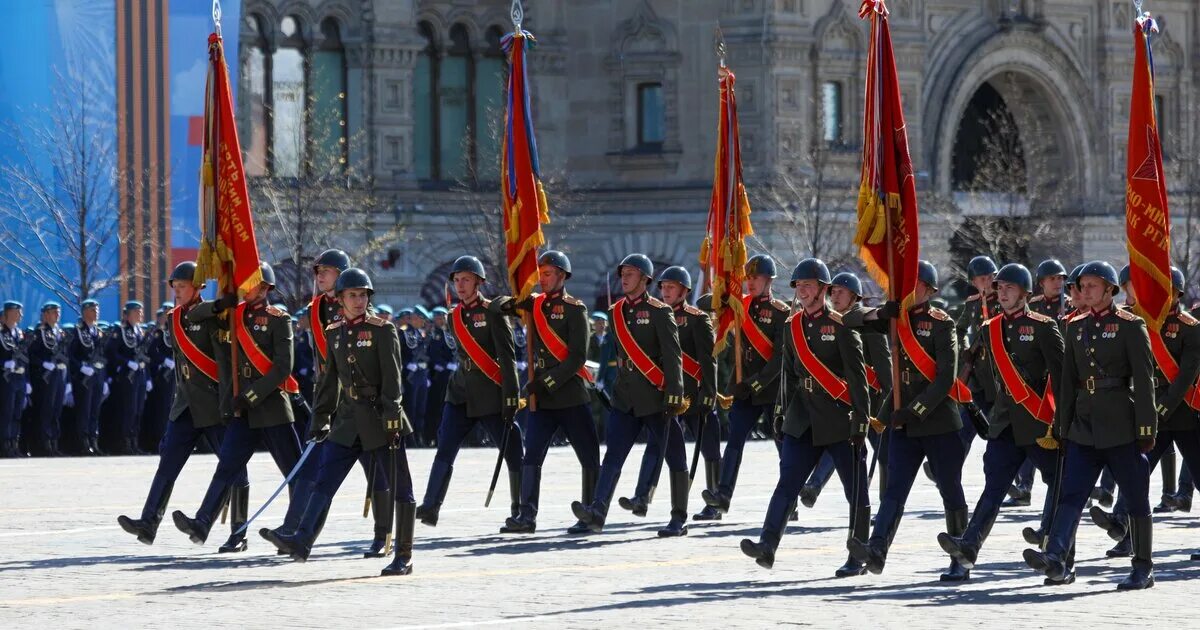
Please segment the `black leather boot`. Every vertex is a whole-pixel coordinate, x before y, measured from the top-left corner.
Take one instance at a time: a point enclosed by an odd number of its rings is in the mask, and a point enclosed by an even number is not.
[[[939,534],[938,539],[939,544],[948,555],[964,569],[969,570],[974,568],[980,548],[987,537],[999,512],[999,506],[990,501],[981,501],[976,507],[975,511],[961,536],[955,536],[950,532]],[[944,579],[942,581],[957,581]]]
[[[396,520],[396,528],[395,553],[393,561],[380,572],[382,576],[410,575],[413,571],[412,556],[413,536],[415,527],[415,514],[416,506],[414,502],[404,502],[396,504],[395,512]]]
[[[415,517],[427,526],[437,526],[441,506],[445,498],[453,471],[453,466],[435,460],[432,467],[425,497],[421,505],[416,508]]]
[[[540,498],[541,466],[524,466],[521,473],[522,493],[522,501],[521,512],[515,517],[510,517],[500,529],[500,533],[536,533],[536,516]]]
[[[238,532],[248,519],[249,503],[249,485],[237,486],[231,488],[229,509],[230,513],[231,533],[229,539],[218,549],[219,553],[233,553],[245,551],[248,546],[245,531]]]
[[[582,486],[581,503],[585,505],[590,505],[594,502],[596,485],[598,481],[599,473],[599,468],[582,468]],[[592,531],[588,523],[582,520],[578,520],[576,524],[568,528],[567,533],[572,534],[586,534]]]
[[[871,519],[870,507],[859,507],[853,515],[854,539],[864,540],[868,538]],[[835,576],[840,578],[858,576],[865,574],[867,570],[864,564],[853,557],[848,555],[846,562],[835,571]]]
[[[706,491],[715,492],[719,483],[721,472],[721,459],[711,461],[705,460],[705,469]],[[713,507],[705,505],[703,509],[692,517],[692,521],[721,520],[722,514]]]
[[[1068,575],[1068,568],[1064,560],[1053,554],[1036,549],[1027,549],[1022,553],[1027,566],[1046,576],[1047,583],[1062,583]]]
[[[1128,535],[1128,522],[1127,517],[1113,513],[1106,512],[1098,506],[1094,506],[1089,510],[1089,514],[1094,524],[1105,530],[1114,541],[1120,541]]]
[[[757,564],[765,569],[769,569],[773,568],[776,550],[779,543],[778,536],[764,531],[757,542],[750,539],[743,539],[740,543],[740,547],[743,553],[749,557],[754,559]]]
[[[635,496],[631,498],[624,497],[618,498],[618,505],[623,509],[630,511],[634,516],[645,517],[648,511],[649,499],[646,497]]]
[[[687,508],[689,489],[689,478],[687,469],[679,471],[671,471],[669,475],[671,495],[671,519],[667,526],[658,532],[658,537],[676,537],[688,535],[688,530],[686,523],[688,515]]]
[[[1040,528],[1036,529],[1028,526],[1022,529],[1022,539],[1028,544],[1042,547],[1043,543],[1044,532]]]
[[[589,533],[602,533],[613,492],[621,475],[617,473],[614,477],[611,485],[604,496],[600,496],[597,492],[594,500],[589,505],[581,502],[573,502],[571,507],[574,514],[581,524],[585,525]]]
[[[1133,553],[1132,570],[1128,577],[1118,585],[1118,590],[1139,590],[1154,587],[1155,580],[1153,571],[1152,548],[1152,519],[1148,516],[1143,517],[1131,517],[1130,522],[1130,535],[1132,539]]]
[[[945,517],[948,536],[953,539],[961,539],[966,530],[968,522],[968,511],[966,507],[945,512]],[[948,571],[940,576],[940,580],[944,582],[963,582],[970,579],[970,569],[960,563],[957,555],[951,554],[951,563]],[[939,543],[941,538],[939,535]]]
[[[210,530],[211,524],[196,519],[192,519],[186,516],[182,511],[177,510],[172,513],[172,518],[175,525],[180,531],[187,535],[192,542],[201,545],[205,543]]]
[[[520,512],[520,506],[522,479],[522,471],[519,467],[517,470],[508,469],[508,477],[510,493],[510,518],[516,518]]]
[[[394,502],[390,492],[385,490],[373,492],[371,508],[374,522],[373,540],[367,551],[363,553],[363,558],[379,558],[386,557],[391,539],[394,510]]]
[[[874,574],[880,574],[884,567],[888,550],[898,528],[899,523],[903,514],[903,505],[893,500],[884,500],[881,504],[875,519],[875,531],[868,541],[862,541],[856,537],[848,541],[848,549],[852,558],[865,565],[868,571]]]

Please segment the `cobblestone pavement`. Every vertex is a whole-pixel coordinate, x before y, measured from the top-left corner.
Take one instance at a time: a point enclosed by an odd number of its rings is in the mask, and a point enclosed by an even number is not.
[[[969,584],[945,587],[937,578],[948,562],[934,539],[944,523],[934,484],[920,478],[883,575],[838,580],[831,573],[845,558],[845,504],[835,478],[813,509],[801,509],[799,522],[786,533],[773,571],[762,570],[738,551],[739,539],[757,536],[776,477],[776,454],[769,442],[750,443],[732,512],[720,523],[693,524],[686,538],[659,540],[654,533],[668,518],[669,491],[661,487],[646,519],[637,519],[614,505],[607,530],[598,536],[569,537],[570,501],[578,497],[579,472],[570,448],[553,448],[545,467],[539,532],[525,537],[496,533],[507,512],[504,479],[491,509],[481,507],[495,454],[490,448],[462,451],[438,527],[417,526],[413,576],[398,578],[377,577],[386,561],[360,557],[372,527],[361,515],[364,475],[352,472],[336,500],[322,539],[305,565],[277,558],[269,544],[253,535],[248,552],[228,556],[215,552],[228,529],[217,525],[207,546],[194,546],[165,519],[154,546],[141,545],[115,525],[118,513],[137,515],[157,461],[154,457],[0,461],[0,627],[163,627],[445,628],[474,626],[595,627],[600,623],[621,626],[765,627],[769,624],[827,627],[848,622],[879,627],[1036,626],[1088,620],[1092,625],[1129,624],[1136,618],[1165,626],[1194,627],[1200,562],[1190,562],[1187,555],[1200,544],[1190,514],[1168,515],[1155,520],[1157,587],[1143,593],[1116,593],[1114,584],[1128,571],[1128,561],[1103,558],[1112,541],[1088,522],[1081,526],[1078,583],[1050,589],[1021,562],[1021,528],[1036,517],[1030,507],[1002,512]],[[212,456],[194,456],[177,484],[170,508],[194,513],[216,461]],[[281,480],[265,452],[251,460],[252,511]],[[963,477],[971,504],[982,486],[981,448],[977,442]],[[420,495],[434,451],[413,449],[409,454]],[[631,492],[641,447],[629,459],[617,496]],[[278,525],[286,505],[280,500],[263,515],[261,525]],[[693,493],[692,512],[700,506],[698,485]]]

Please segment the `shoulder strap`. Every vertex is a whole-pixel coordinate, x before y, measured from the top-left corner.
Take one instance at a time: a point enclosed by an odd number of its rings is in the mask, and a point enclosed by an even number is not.
[[[181,352],[192,365],[212,381],[217,382],[219,378],[218,366],[215,360],[198,348],[186,333],[181,323],[183,312],[183,304],[172,309],[169,314],[172,325],[173,336]]]
[[[770,361],[773,355],[774,350],[772,341],[758,326],[750,314],[749,308],[755,296],[745,296],[743,299],[743,306],[745,310],[745,315],[742,320],[743,324],[742,329],[747,339],[758,354],[766,361]]]
[[[998,315],[988,320],[987,326],[989,338],[989,347],[1002,381],[1010,396],[1036,419],[1048,425],[1053,423],[1055,404],[1049,377],[1047,381],[1044,396],[1039,396],[1035,390],[1022,378],[1004,344],[1001,315]]]
[[[233,324],[238,341],[247,358],[257,371],[264,376],[272,369],[272,361],[258,346],[246,328],[244,321],[244,312],[247,303],[243,302],[236,307]],[[286,393],[293,394],[300,392],[298,384],[292,375],[288,375],[277,388]]]
[[[623,310],[625,298],[621,298],[613,306],[614,332],[619,343],[629,359],[648,381],[658,389],[663,390],[665,386],[665,377],[662,371],[635,341],[628,327]]]
[[[550,325],[542,308],[546,298],[545,293],[534,296],[533,309],[533,318],[538,337],[556,360],[563,362],[567,357],[569,350],[566,344],[557,334]],[[581,366],[576,374],[586,382],[593,383],[593,377],[585,366]]]
[[[928,353],[916,338],[912,328],[911,319],[906,311],[902,311],[897,327],[900,344],[903,350],[918,370],[927,381],[932,381],[936,375],[936,361]],[[970,402],[972,398],[970,391],[961,380],[956,377],[949,394],[954,401],[960,403]]]
[[[453,322],[456,338],[468,356],[492,382],[499,386],[501,382],[501,371],[498,362],[485,351],[467,327],[463,319],[462,303],[455,306],[453,313]]]
[[[846,404],[850,404],[850,400],[847,383],[835,374],[811,351],[803,330],[803,320],[808,316],[802,312],[800,315],[791,319],[790,326],[791,335],[797,354],[798,359],[808,372],[830,396]]]

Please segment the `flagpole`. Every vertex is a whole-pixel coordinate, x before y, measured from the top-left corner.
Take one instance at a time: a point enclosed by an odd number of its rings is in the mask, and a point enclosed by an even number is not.
[[[743,320],[737,317],[738,310],[734,309],[734,351],[735,355],[734,364],[734,384],[740,384],[743,380],[742,351],[742,332]],[[726,58],[727,49],[722,30],[718,25],[716,29],[716,51],[719,63],[719,78],[724,79],[722,70],[727,70]],[[732,183],[725,188],[729,193],[729,197],[725,201],[724,209],[727,214],[726,226],[728,226],[737,221],[737,216],[729,217],[730,207],[737,203],[736,184]],[[726,308],[734,308],[728,304],[729,290],[726,290]],[[731,121],[725,120],[726,126],[730,125]],[[732,146],[727,146],[727,152],[732,150]],[[732,160],[732,156],[727,156],[727,161]],[[728,109],[725,114],[728,116]],[[743,313],[743,317],[747,314]]]

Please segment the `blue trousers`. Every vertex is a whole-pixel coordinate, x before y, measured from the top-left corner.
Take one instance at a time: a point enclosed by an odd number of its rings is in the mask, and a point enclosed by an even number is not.
[[[525,448],[524,465],[529,466],[542,466],[555,433],[560,427],[564,431],[580,463],[583,468],[600,468],[599,443],[589,406],[585,404],[575,406],[562,409],[529,411],[527,422],[527,429],[525,433]]]
[[[448,466],[452,466],[463,443],[477,423],[481,424],[497,447],[504,443],[504,433],[508,431],[508,439],[504,457],[509,471],[520,471],[522,464],[522,436],[519,428],[513,423],[504,423],[499,414],[470,418],[466,417],[466,406],[446,403],[443,409],[442,419],[438,431],[438,443],[434,460]]]
[[[1047,552],[1061,558],[1071,548],[1082,510],[1102,470],[1106,465],[1112,473],[1125,501],[1128,514],[1134,517],[1146,517],[1150,515],[1149,492],[1150,467],[1147,456],[1139,452],[1135,442],[1109,448],[1101,449],[1068,441],[1059,501],[1056,510]]]
[[[316,508],[311,505],[303,512],[297,533],[304,540],[312,541],[320,517],[328,508],[330,503],[356,461],[368,460],[373,457],[378,461],[377,469],[383,469],[385,487],[389,487],[387,478],[396,474],[395,503],[414,503],[413,486],[405,448],[402,439],[393,454],[387,446],[363,452],[360,441],[349,447],[327,441],[320,448],[318,463],[315,468],[315,482],[312,495],[307,500],[317,501]],[[395,459],[395,472],[388,471],[393,455]]]
[[[835,463],[831,454],[827,450],[822,456],[818,464],[813,470],[805,484],[823,489],[835,471]],[[881,435],[872,430],[868,432],[867,438],[874,450],[879,451]],[[877,465],[886,467],[887,463],[886,455],[881,451]],[[880,475],[881,480],[886,475]]]
[[[137,439],[141,430],[142,419],[146,398],[146,383],[147,377],[144,370],[121,374],[113,378],[111,388],[116,404],[116,413],[119,419],[121,437],[128,439]]]
[[[697,414],[676,419],[668,425],[668,457],[664,458],[658,443],[648,442],[644,451],[634,493],[634,497],[640,497],[649,501],[651,497],[652,489],[656,487],[660,478],[663,462],[668,458],[672,459],[683,458],[686,465],[687,459],[686,444],[683,431],[683,425],[686,421],[695,435],[700,428],[700,418]],[[714,413],[705,421],[704,430],[705,434],[701,437],[701,449],[703,458],[707,461],[720,460],[719,433],[720,429],[718,416]]]
[[[1176,444],[1186,467],[1200,466],[1200,432],[1193,431],[1160,431],[1157,436],[1155,447],[1147,455],[1149,471],[1153,471],[1167,451]],[[1126,492],[1122,489],[1114,505],[1114,514],[1128,516],[1129,510]]]
[[[812,443],[812,435],[810,430],[798,438],[785,433],[782,442],[778,481],[769,503],[761,537],[769,544],[778,545],[801,488],[814,468],[824,455],[831,458],[841,479],[845,495],[852,514],[858,509],[869,509],[869,495],[867,487],[866,449],[853,447],[847,442],[840,442],[829,445],[817,446]]]
[[[11,440],[19,439],[21,432],[21,422],[26,394],[25,390],[27,381],[24,374],[7,373],[0,377],[0,439]]]
[[[928,459],[943,501],[944,510],[948,511],[966,508],[966,503],[961,484],[961,476],[965,447],[957,432],[946,433],[932,436],[910,437],[905,429],[890,431],[888,472],[889,480],[882,500],[892,500],[903,507],[906,502],[923,460]]]
[[[727,497],[732,497],[737,480],[746,441],[750,433],[763,415],[771,412],[772,404],[756,405],[747,400],[734,400],[729,412],[729,435],[724,452],[720,483],[718,489],[721,494]]]
[[[236,417],[227,425],[218,455],[218,465],[195,519],[210,526],[220,508],[222,497],[229,486],[233,484],[239,473],[244,474],[245,466],[249,461],[260,438],[264,440],[270,453],[282,475],[286,476],[297,463],[300,453],[300,443],[293,424],[283,424],[260,429],[251,429],[246,418]],[[293,477],[292,487],[300,481]]]
[[[1032,462],[1048,485],[1052,485],[1057,474],[1057,456],[1055,452],[1043,449],[1036,445],[1020,447],[1015,444],[1011,427],[1008,427],[997,437],[988,441],[983,459],[985,479],[985,486],[976,505],[976,512],[998,508],[1021,468],[1028,462]],[[1043,508],[1040,527],[1043,532],[1048,525],[1053,506],[1053,493],[1047,492]]]
[[[60,438],[60,419],[64,402],[66,383],[65,370],[43,370],[32,379],[33,398],[33,408],[40,432],[42,440],[56,440]]]
[[[81,375],[73,379],[73,394],[76,426],[75,431],[77,436],[82,437],[98,438],[100,430],[100,410],[103,399],[103,393],[105,378],[104,370],[99,370],[90,376]],[[214,448],[218,442],[214,442]]]
[[[205,437],[214,449],[219,449],[223,442],[225,427],[221,424],[198,429],[194,426],[190,411],[186,411],[174,421],[168,423],[158,449],[159,461],[142,513],[141,519],[151,522],[158,522],[166,505],[174,484],[201,437]],[[240,469],[236,469],[230,479],[230,486],[246,486],[249,482],[244,464]]]
[[[592,507],[601,513],[606,514],[626,459],[642,429],[645,428],[648,434],[647,445],[656,444],[661,450],[664,440],[668,441],[665,451],[667,465],[671,471],[687,471],[686,456],[682,447],[682,433],[673,441],[680,446],[676,448],[670,444],[669,425],[678,423],[673,417],[670,421],[662,414],[654,414],[639,417],[613,409],[608,417],[607,436],[607,446],[595,492],[595,499]]]

